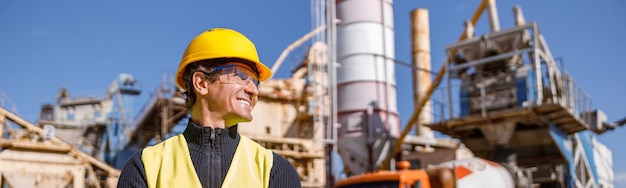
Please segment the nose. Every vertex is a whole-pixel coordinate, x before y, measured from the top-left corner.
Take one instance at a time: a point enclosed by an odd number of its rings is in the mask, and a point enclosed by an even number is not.
[[[257,86],[254,83],[250,81],[251,82],[248,82],[244,88],[244,92],[250,96],[254,101],[255,103],[259,93]]]

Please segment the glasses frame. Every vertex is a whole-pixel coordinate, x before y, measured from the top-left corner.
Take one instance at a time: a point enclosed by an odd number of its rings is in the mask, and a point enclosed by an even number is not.
[[[236,64],[226,64],[228,65],[223,65],[215,67],[211,72],[202,69],[198,70],[206,75],[210,75],[214,72],[220,71],[220,78],[220,83],[227,84],[238,83],[245,86],[251,81],[257,88],[260,82],[256,73],[249,68],[242,65]],[[228,76],[228,80],[222,80],[221,75]]]

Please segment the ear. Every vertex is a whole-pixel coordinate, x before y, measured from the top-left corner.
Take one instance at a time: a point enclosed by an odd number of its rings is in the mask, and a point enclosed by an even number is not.
[[[208,92],[208,83],[204,74],[200,72],[195,72],[192,76],[192,83],[194,87],[195,92],[196,92],[200,95],[206,95]]]

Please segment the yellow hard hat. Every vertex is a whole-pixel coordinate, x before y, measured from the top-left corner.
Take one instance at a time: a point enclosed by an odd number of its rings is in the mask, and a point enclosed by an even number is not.
[[[181,90],[186,91],[186,85],[183,80],[184,69],[189,64],[197,61],[210,59],[223,58],[236,58],[246,60],[255,63],[259,76],[259,81],[263,81],[267,79],[271,76],[272,72],[267,66],[260,62],[258,56],[255,45],[244,35],[232,29],[220,28],[213,28],[202,33],[192,40],[185,51],[176,73],[176,84]]]

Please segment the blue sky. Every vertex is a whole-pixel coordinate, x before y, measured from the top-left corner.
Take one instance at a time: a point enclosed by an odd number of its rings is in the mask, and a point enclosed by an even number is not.
[[[128,73],[139,79],[144,92],[136,103],[141,104],[160,82],[164,73],[172,75],[189,40],[201,32],[212,27],[227,27],[239,30],[256,43],[262,61],[271,67],[282,51],[290,44],[312,29],[310,1],[94,1],[69,0],[65,1],[13,1],[5,0],[0,2],[0,105],[13,110],[31,122],[35,121],[42,104],[56,102],[56,93],[61,86],[67,86],[72,96],[104,95],[109,84],[121,73]],[[626,21],[625,2],[618,0],[592,1],[497,1],[501,28],[507,28],[513,25],[512,11],[513,5],[521,5],[527,22],[537,21],[553,55],[564,60],[566,70],[593,100],[593,106],[604,111],[611,122],[626,117],[626,83],[622,74],[626,67],[626,62],[621,56],[626,48]],[[444,60],[444,46],[455,42],[463,29],[463,21],[470,18],[480,1],[455,0],[441,1],[414,1],[398,0],[394,2],[396,59],[403,62],[411,62],[409,12],[416,8],[426,8],[430,11],[431,46],[433,69],[438,70]],[[626,162],[620,159],[626,158],[625,141],[626,129],[622,128],[596,137],[612,150],[616,187],[626,186]],[[411,101],[409,76],[407,68],[397,67],[398,101]],[[274,78],[287,77],[305,53],[304,48],[297,48],[288,57]],[[403,126],[414,108],[400,103],[399,110]],[[484,16],[476,27],[479,34],[489,28]]]

